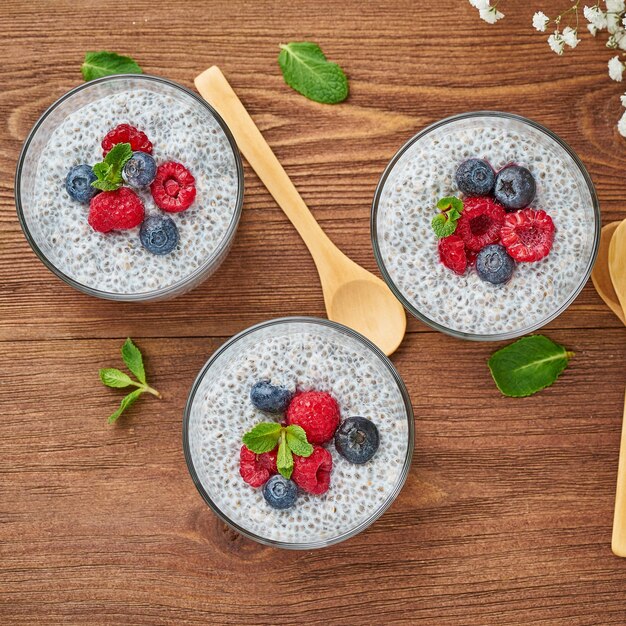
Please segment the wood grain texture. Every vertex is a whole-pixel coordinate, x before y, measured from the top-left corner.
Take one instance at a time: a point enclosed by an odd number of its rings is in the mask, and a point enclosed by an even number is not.
[[[315,1],[135,1],[117,4],[113,25],[88,0],[4,0],[0,25],[0,472],[0,624],[9,624],[484,624],[626,624],[626,561],[611,556],[610,539],[625,377],[626,331],[588,285],[574,304],[545,331],[577,354],[571,366],[555,386],[530,399],[510,400],[498,395],[485,364],[494,347],[453,340],[411,320],[405,341],[393,359],[409,387],[416,414],[416,450],[408,484],[390,510],[364,534],[327,550],[290,554],[259,546],[231,532],[210,513],[188,478],[181,447],[181,417],[186,395],[200,366],[231,333],[266,318],[290,314],[323,315],[324,308],[313,262],[295,231],[247,166],[245,210],[232,252],[218,273],[193,292],[169,303],[120,306],[79,295],[52,276],[30,250],[20,230],[13,205],[13,174],[21,143],[45,107],[81,80],[78,68],[85,50],[106,48],[133,55],[146,70],[192,87],[195,75],[212,64],[220,65],[328,235],[355,261],[376,272],[369,237],[369,209],[380,172],[399,146],[418,129],[447,115],[473,109],[503,109],[531,117],[559,133],[580,154],[597,186],[605,222],[626,217],[623,201],[626,145],[614,127],[621,110],[619,85],[608,80],[605,64],[612,54],[591,37],[561,59],[550,53],[541,35],[531,32],[532,3],[503,2],[506,20],[490,28],[464,0]],[[276,62],[278,42],[312,38],[350,75],[351,94],[348,102],[332,107],[311,103],[285,87]],[[165,400],[142,399],[115,428],[104,423],[120,395],[98,385],[97,368],[117,362],[119,345],[130,334],[147,354],[149,373]],[[556,13],[565,0],[542,0],[545,13]]]

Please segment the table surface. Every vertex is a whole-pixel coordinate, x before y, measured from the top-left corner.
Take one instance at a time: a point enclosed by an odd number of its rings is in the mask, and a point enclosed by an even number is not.
[[[406,486],[390,510],[366,532],[342,544],[314,552],[285,552],[258,545],[229,530],[204,504],[188,475],[181,447],[181,414],[190,385],[206,358],[230,335],[264,319],[293,314],[325,316],[315,267],[303,243],[246,163],[244,212],[232,252],[217,274],[189,294],[167,303],[120,305],[81,295],[55,278],[36,258],[21,232],[14,209],[13,174],[21,143],[44,108],[81,80],[79,66],[86,49],[109,49],[133,55],[147,71],[192,87],[194,76],[213,63],[220,65],[327,233],[354,260],[377,273],[369,238],[369,208],[381,170],[410,135],[442,117],[473,109],[503,109],[534,118],[568,140],[586,164],[597,187],[605,223],[626,216],[623,205],[626,142],[616,131],[622,87],[607,78],[606,64],[612,53],[588,35],[578,49],[558,59],[530,26],[533,7],[503,1],[506,20],[488,27],[465,0],[330,2],[216,1],[115,3],[115,16],[84,0],[4,1],[0,26],[0,406],[0,622],[4,624],[336,624],[390,623],[459,624],[624,624],[626,620],[626,562],[611,555],[610,538],[625,375],[626,344],[624,330],[588,284],[573,306],[545,329],[549,336],[577,353],[570,367],[556,385],[530,399],[501,398],[485,365],[495,346],[452,339],[410,319],[406,339],[393,358],[409,389],[417,418],[414,461]],[[335,107],[311,103],[285,86],[276,62],[279,42],[315,40],[350,76],[351,98]],[[119,347],[126,336],[133,337],[146,355],[148,373],[165,400],[143,399],[113,428],[104,421],[121,395],[98,384],[97,369],[118,363]],[[542,9],[554,14],[566,0],[544,0]]]

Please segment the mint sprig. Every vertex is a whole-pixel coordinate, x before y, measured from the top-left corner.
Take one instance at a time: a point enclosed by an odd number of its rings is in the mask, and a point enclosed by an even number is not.
[[[118,143],[108,152],[103,161],[94,165],[92,169],[98,180],[91,182],[92,186],[103,191],[112,191],[117,189],[123,185],[122,171],[125,164],[132,156],[132,149],[130,143]]]
[[[313,453],[313,447],[308,441],[304,429],[297,425],[282,426],[275,422],[262,422],[243,435],[242,440],[245,446],[254,453],[259,454],[272,451],[278,446],[277,457],[277,468],[281,475],[288,479],[291,477],[293,469],[293,455],[308,457]]]
[[[436,208],[441,212],[435,216],[431,222],[432,227],[437,237],[442,238],[452,235],[456,229],[458,220],[461,216],[463,209],[463,203],[458,197],[444,197],[438,201]]]
[[[89,81],[98,78],[110,75],[119,74],[141,74],[143,69],[130,57],[107,51],[92,51],[86,53],[83,64],[81,66],[81,72],[85,81]]]
[[[529,396],[553,384],[568,365],[570,359],[574,354],[542,335],[532,335],[524,337],[494,353],[489,360],[488,365],[494,380],[499,390],[505,395],[511,397],[522,397]]]
[[[113,423],[121,416],[123,412],[133,404],[141,394],[148,392],[160,399],[162,396],[158,391],[147,384],[146,379],[142,355],[140,351],[130,338],[127,338],[121,349],[122,359],[130,371],[137,377],[137,381],[133,380],[129,375],[122,371],[114,368],[104,368],[99,371],[99,375],[100,379],[104,385],[113,388],[123,388],[131,386],[137,387],[137,389],[128,394],[123,398],[119,407],[108,419],[109,424]]]
[[[347,77],[341,68],[335,63],[328,61],[318,44],[310,42],[292,42],[287,44],[281,44],[278,62],[286,83],[295,90],[313,101],[328,104],[334,104],[345,100],[348,96],[349,91]]]

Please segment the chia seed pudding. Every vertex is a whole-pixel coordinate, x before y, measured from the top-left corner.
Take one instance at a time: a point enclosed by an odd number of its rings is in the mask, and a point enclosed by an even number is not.
[[[393,501],[405,480],[411,460],[413,444],[413,416],[406,389],[388,359],[368,341],[353,331],[332,322],[310,318],[286,318],[268,322],[251,328],[232,339],[213,355],[194,384],[185,412],[184,443],[187,462],[197,487],[207,502],[222,519],[241,532],[260,542],[290,548],[312,548],[331,544],[356,534],[379,516]],[[268,422],[268,414],[254,407],[250,400],[251,386],[264,379],[293,391],[304,392],[315,390],[332,394],[339,406],[342,419],[356,415],[366,417],[376,424],[380,437],[380,445],[375,455],[366,463],[359,465],[349,462],[337,452],[332,442],[325,447],[332,456],[332,472],[330,486],[323,496],[300,492],[295,506],[285,510],[273,509],[265,500],[261,489],[255,489],[241,479],[239,468],[239,455],[243,434],[260,422]]]
[[[191,93],[174,83],[148,76],[117,76],[84,85],[57,102],[42,118],[27,141],[18,167],[17,204],[24,229],[35,250],[53,271],[81,290],[115,299],[146,299],[175,295],[194,286],[214,271],[226,255],[238,223],[242,203],[241,163],[228,130],[211,109]],[[153,254],[141,245],[139,227],[102,233],[94,230],[86,219],[91,208],[70,198],[64,186],[67,173],[74,166],[102,161],[101,141],[110,130],[121,124],[128,124],[145,132],[153,145],[152,156],[157,163],[180,162],[193,174],[196,190],[195,200],[186,211],[170,215],[178,230],[178,243],[169,254]],[[149,188],[134,190],[144,204],[146,219],[162,213],[156,205]]]
[[[378,263],[388,283],[412,313],[436,328],[464,338],[501,339],[522,335],[545,324],[567,307],[583,287],[590,273],[597,251],[600,222],[597,201],[591,181],[584,167],[570,149],[547,130],[525,119],[502,113],[476,113],[458,116],[433,125],[409,141],[396,155],[383,175],[375,196],[372,218],[372,236]],[[505,284],[487,284],[472,270],[459,277],[440,262],[437,239],[431,226],[436,204],[443,197],[459,195],[454,175],[460,164],[473,157],[486,159],[496,171],[514,162],[528,168],[536,181],[536,195],[528,207],[547,211],[556,229],[552,248],[548,256],[535,263],[518,263],[512,276]]]

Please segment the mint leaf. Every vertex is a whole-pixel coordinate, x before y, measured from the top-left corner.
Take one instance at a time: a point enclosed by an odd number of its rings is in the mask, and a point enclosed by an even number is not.
[[[118,143],[107,154],[102,162],[95,164],[92,169],[98,179],[91,184],[96,188],[106,191],[112,191],[117,189],[123,184],[122,171],[125,164],[132,156],[132,149],[130,143]]]
[[[438,238],[443,238],[451,235],[455,232],[457,224],[456,220],[449,219],[445,214],[442,213],[435,216],[432,220],[431,224],[433,229],[435,233]]]
[[[458,212],[459,216],[463,209],[463,202],[459,198],[455,197],[444,197],[437,202],[437,208],[441,211],[445,211],[449,209],[453,209]]]
[[[313,446],[308,442],[306,434],[303,428],[297,425],[290,425],[285,428],[286,442],[292,453],[298,456],[307,457],[313,453]]]
[[[116,421],[126,409],[130,407],[145,390],[137,389],[124,397],[121,402],[120,406],[113,414],[108,417],[108,423],[110,424]]]
[[[127,338],[121,349],[122,358],[128,368],[137,378],[140,382],[145,383],[146,379],[142,356],[141,352],[135,345],[130,338]]]
[[[310,99],[320,103],[333,104],[340,102],[346,99],[348,95],[348,81],[342,69],[335,63],[329,62],[319,46],[311,42],[293,42],[280,45],[281,51],[277,59],[286,83],[295,90]]]
[[[531,395],[553,384],[566,367],[574,353],[568,351],[562,346],[555,343],[543,335],[533,335],[519,339],[514,343],[494,353],[489,360],[488,364],[493,378],[499,390],[505,395],[511,397],[523,397]]]
[[[293,458],[292,453],[288,445],[287,445],[285,429],[281,429],[279,449],[277,455],[277,468],[280,474],[287,479],[290,479],[293,471]]]
[[[282,428],[280,424],[275,422],[265,422],[259,424],[245,434],[242,439],[245,446],[253,452],[260,454],[273,450],[276,446],[281,435]]]
[[[116,53],[104,51],[86,52],[84,61],[81,66],[81,70],[84,80],[88,81],[105,76],[117,74],[141,74],[143,69],[130,57],[120,55]]]
[[[117,369],[111,368],[109,369],[100,369],[99,374],[100,378],[104,385],[114,388],[123,388],[131,385],[134,383],[128,375]]]

